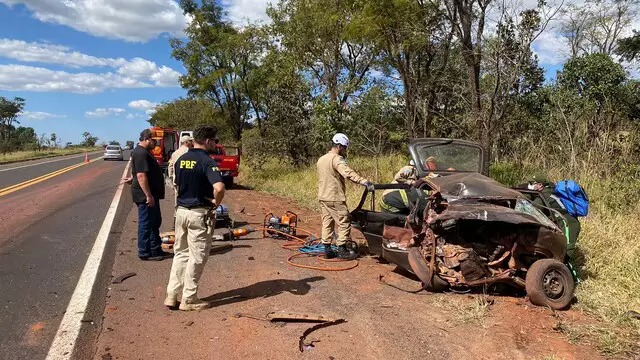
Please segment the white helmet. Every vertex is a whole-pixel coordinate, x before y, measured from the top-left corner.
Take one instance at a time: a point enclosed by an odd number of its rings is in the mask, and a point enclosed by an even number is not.
[[[345,134],[341,133],[338,133],[333,136],[332,141],[334,144],[338,144],[344,146],[344,147],[348,147],[349,145],[349,140],[347,136]]]

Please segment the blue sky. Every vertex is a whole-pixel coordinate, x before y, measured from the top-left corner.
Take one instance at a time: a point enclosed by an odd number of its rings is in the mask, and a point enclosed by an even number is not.
[[[168,39],[173,36],[181,37],[188,20],[173,0],[0,0],[0,95],[8,98],[21,97],[26,99],[26,110],[20,120],[22,126],[31,126],[40,134],[56,133],[63,142],[80,142],[83,131],[88,131],[103,141],[117,140],[121,142],[137,139],[137,134],[149,125],[146,120],[156,104],[185,95],[185,91],[178,86],[178,78],[183,71],[182,65],[171,58]],[[547,69],[547,77],[554,77],[566,57],[566,45],[558,32],[550,28],[532,46],[539,56],[541,65]],[[237,24],[267,20],[265,12],[269,0],[221,0],[230,20]],[[532,5],[536,0],[525,0]]]
[[[117,140],[121,142],[137,139],[138,132],[149,125],[146,120],[154,104],[169,100],[186,94],[178,85],[177,79],[182,69],[181,65],[170,57],[171,50],[167,40],[172,35],[178,35],[186,22],[178,8],[174,8],[174,16],[156,28],[145,31],[136,28],[126,29],[116,23],[107,25],[102,28],[78,22],[77,17],[87,16],[91,20],[91,14],[106,9],[79,9],[76,18],[61,19],[66,10],[48,6],[46,1],[26,1],[0,0],[0,91],[0,95],[8,98],[21,97],[26,99],[26,110],[20,121],[22,126],[32,126],[38,133],[55,134],[65,142],[80,142],[83,131],[88,131],[104,141]],[[158,7],[165,12],[172,7],[166,1],[146,1],[152,6],[162,2],[168,5]],[[154,13],[150,10],[130,16],[130,21]]]

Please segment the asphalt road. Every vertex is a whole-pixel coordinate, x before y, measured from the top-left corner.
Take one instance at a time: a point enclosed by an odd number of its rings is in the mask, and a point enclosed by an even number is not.
[[[74,290],[115,192],[127,162],[123,161],[103,161],[99,152],[89,156],[96,160],[37,183],[3,195],[3,190],[15,185],[83,162],[85,155],[41,160],[0,166],[0,359],[44,359]],[[83,322],[88,322],[82,334],[87,337],[94,337],[103,309],[104,297],[113,257],[113,246],[105,252],[110,255],[103,262],[104,276],[99,279]],[[118,234],[123,226],[124,219],[132,205],[129,191],[126,187],[110,234]]]

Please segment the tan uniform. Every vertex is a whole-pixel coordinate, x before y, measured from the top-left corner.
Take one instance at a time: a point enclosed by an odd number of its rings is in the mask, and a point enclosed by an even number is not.
[[[411,185],[418,179],[415,166],[407,165],[400,169],[393,179],[392,183],[406,184]]]
[[[174,191],[174,205],[177,209],[177,188],[175,180],[175,171],[174,166],[177,160],[184,154],[189,150],[189,147],[182,145],[172,154],[168,164],[167,172],[168,170],[168,176],[171,181],[173,185]]]
[[[418,179],[415,166],[407,165],[400,169],[396,174],[393,179],[392,184],[403,184],[412,185]],[[384,197],[389,194],[397,190],[388,189],[390,190],[384,190],[382,200],[384,203]]]
[[[174,256],[167,291],[168,294],[178,294],[182,293],[182,301],[192,301],[197,299],[198,282],[209,257],[213,233],[215,226],[215,214],[204,208],[188,209],[179,206],[176,211],[176,222],[174,250]]]
[[[341,156],[333,152],[329,152],[320,158],[317,163],[318,179],[318,199],[321,205],[322,217],[322,242],[326,244],[331,243],[334,233],[335,224],[337,223],[339,230],[338,232],[337,245],[344,245],[350,238],[350,232],[351,228],[349,212],[346,202],[346,179],[358,184],[364,185],[368,181],[359,175],[347,165],[346,160]]]

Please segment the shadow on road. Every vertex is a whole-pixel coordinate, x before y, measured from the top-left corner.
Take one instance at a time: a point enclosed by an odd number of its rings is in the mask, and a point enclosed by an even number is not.
[[[279,279],[259,282],[245,287],[215,294],[201,300],[210,302],[212,307],[220,306],[249,300],[259,298],[265,298],[275,296],[287,292],[297,295],[305,295],[310,291],[311,287],[310,283],[326,279],[322,275],[298,280]]]

